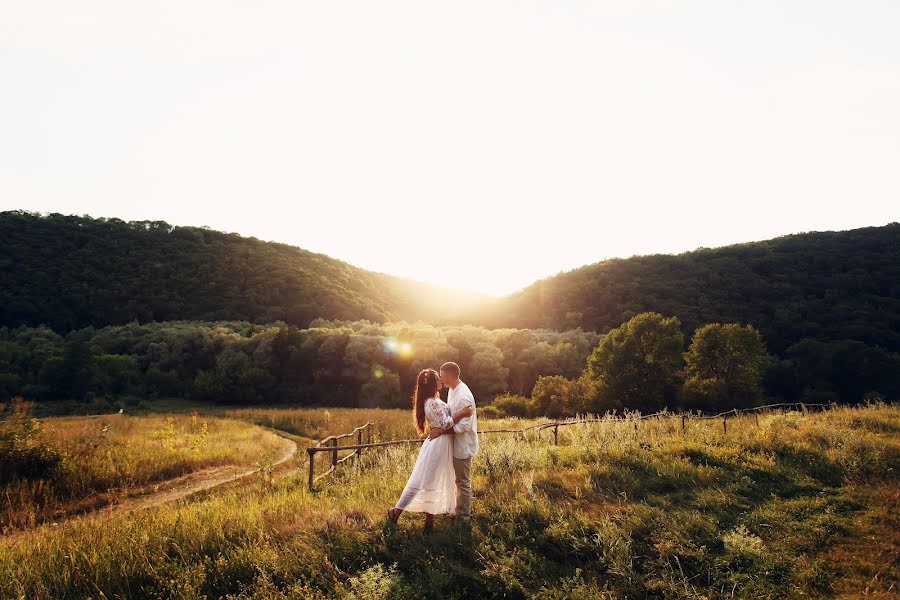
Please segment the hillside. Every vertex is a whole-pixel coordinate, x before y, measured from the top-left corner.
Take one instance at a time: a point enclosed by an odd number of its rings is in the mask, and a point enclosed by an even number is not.
[[[604,333],[642,312],[651,311],[679,317],[687,335],[704,322],[749,322],[761,330],[771,350],[780,354],[793,343],[806,337],[822,340],[856,340],[895,352],[900,351],[900,222],[882,226],[847,231],[806,233],[712,249],[703,248],[677,255],[656,255],[607,260],[536,282],[522,291],[455,315],[452,321],[500,327],[571,329],[577,327]]]
[[[804,338],[822,341],[853,340],[892,352],[900,352],[900,223],[848,231],[805,233],[712,249],[704,248],[677,255],[655,255],[606,260],[540,281],[515,294],[497,300],[364,270],[330,257],[291,246],[203,228],[173,226],[162,221],[126,222],[116,219],[10,212],[0,213],[0,325],[47,325],[61,333],[82,327],[169,320],[229,320],[262,323],[278,320],[304,328],[314,319],[430,322],[519,328],[567,330],[577,328],[604,333],[642,312],[652,311],[679,317],[687,336],[699,325],[716,321],[750,323],[760,329],[771,351],[779,355]]]
[[[452,294],[435,286],[364,270],[335,259],[292,246],[203,228],[173,226],[163,221],[126,222],[122,220],[53,214],[45,216],[18,211],[0,213],[0,325],[47,325],[60,332],[87,326],[187,319],[210,320],[239,320],[261,323],[277,320],[305,328],[314,318],[381,321],[435,319],[456,307],[483,300],[479,294],[454,290]]]

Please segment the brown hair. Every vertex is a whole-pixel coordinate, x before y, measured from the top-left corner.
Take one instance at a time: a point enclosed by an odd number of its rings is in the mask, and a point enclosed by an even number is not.
[[[447,362],[442,364],[439,371],[445,371],[449,372],[454,373],[456,377],[460,377],[460,368],[458,364],[454,362]]]
[[[413,413],[415,425],[417,430],[420,435],[425,433],[425,403],[427,399],[435,396],[438,389],[438,373],[433,369],[427,368],[420,371],[417,378],[416,387],[413,394]]]

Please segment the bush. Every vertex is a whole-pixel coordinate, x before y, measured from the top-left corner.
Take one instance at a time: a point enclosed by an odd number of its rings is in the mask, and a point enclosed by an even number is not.
[[[611,398],[607,388],[600,382],[594,381],[586,376],[573,380],[560,376],[547,376],[538,378],[533,390],[530,405],[530,415],[535,416],[545,416],[551,418],[558,418],[587,413],[599,414],[607,411],[620,409],[621,405],[616,399]]]
[[[507,394],[496,397],[493,401],[491,405],[500,416],[513,417],[525,417],[529,416],[529,400],[522,396],[510,394]]]
[[[478,410],[479,415],[483,418],[490,419],[497,419],[505,417],[496,407],[492,405],[487,405],[489,406],[479,407]]]
[[[62,457],[57,449],[51,445],[38,419],[29,418],[21,412],[17,419],[0,425],[0,485],[19,479],[36,479],[50,477],[61,463]]]

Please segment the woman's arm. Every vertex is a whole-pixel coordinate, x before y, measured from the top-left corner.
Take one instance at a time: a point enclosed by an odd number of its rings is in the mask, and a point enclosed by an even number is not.
[[[426,408],[426,415],[432,428],[450,429],[454,426],[455,422],[451,417],[448,410],[443,406],[437,406],[435,400],[430,399],[427,407]]]

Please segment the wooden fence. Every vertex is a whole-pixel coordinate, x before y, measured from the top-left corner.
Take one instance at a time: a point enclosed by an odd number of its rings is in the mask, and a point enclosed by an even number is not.
[[[813,404],[798,402],[796,403],[781,403],[742,409],[733,409],[713,415],[704,415],[700,412],[674,413],[665,411],[644,415],[634,412],[621,415],[609,415],[597,418],[582,418],[559,421],[550,421],[519,429],[495,429],[479,430],[478,434],[509,433],[520,435],[524,440],[528,432],[533,431],[540,440],[540,432],[546,429],[553,429],[553,444],[558,446],[558,431],[560,427],[595,422],[622,421],[632,421],[637,432],[638,424],[642,420],[669,418],[680,418],[682,431],[686,431],[686,421],[691,420],[722,420],[723,433],[728,433],[728,419],[744,413],[754,413],[755,423],[759,425],[759,413],[779,409],[800,410],[805,413],[812,409],[824,409],[835,406],[835,404]],[[316,482],[337,471],[337,466],[351,459],[360,457],[363,449],[383,447],[394,445],[421,443],[428,438],[418,438],[372,442],[374,423],[370,421],[348,433],[326,437],[307,449],[309,461],[308,487],[312,491]],[[331,453],[331,466],[327,471],[317,476],[314,475],[315,455],[322,452]],[[337,441],[355,436],[357,444],[339,446]],[[339,451],[354,451],[341,459],[337,458]],[[364,436],[367,441],[363,442]]]
[[[338,465],[360,455],[363,448],[378,446],[372,442],[374,423],[370,421],[356,428],[349,433],[329,436],[317,442],[317,444],[307,449],[309,457],[309,472],[308,485],[311,490],[316,481],[336,471]],[[332,455],[330,468],[324,473],[314,478],[314,462],[315,452],[329,451]],[[357,445],[338,447],[338,440],[355,437],[356,436]],[[355,449],[356,451],[338,460],[338,451],[348,449]],[[365,436],[366,443],[362,442]]]

